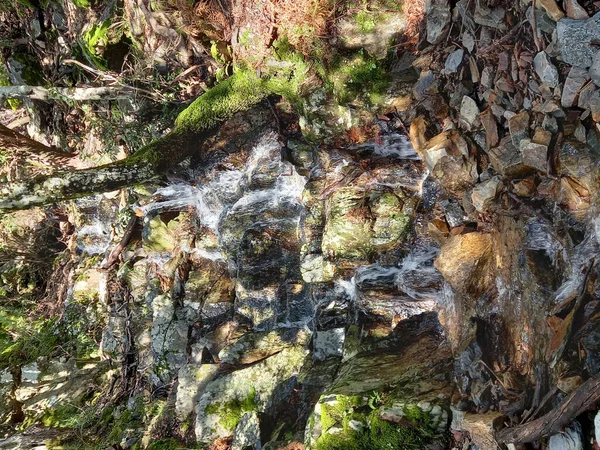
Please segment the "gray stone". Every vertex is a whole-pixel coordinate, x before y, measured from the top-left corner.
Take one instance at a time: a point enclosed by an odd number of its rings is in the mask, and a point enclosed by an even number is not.
[[[576,420],[569,428],[565,429],[562,433],[551,436],[548,445],[548,450],[584,450],[583,441],[583,436],[581,426]]]
[[[233,450],[261,450],[260,425],[258,416],[256,412],[252,411],[244,414],[236,427],[233,440],[230,449]]]
[[[413,88],[413,94],[416,100],[421,100],[429,94],[437,92],[437,86],[438,84],[434,72],[429,70],[421,72],[419,79],[415,84]]]
[[[572,67],[570,70],[564,85],[561,100],[562,107],[567,108],[572,107],[574,104],[578,94],[589,79],[590,79],[591,69],[589,74],[587,69],[576,67]]]
[[[559,82],[558,72],[556,68],[551,61],[548,55],[543,51],[537,54],[534,59],[534,67],[536,72],[540,78],[542,82],[553,88],[557,86]]]
[[[594,54],[594,56],[592,62],[592,64],[589,70],[589,75],[592,79],[594,83],[596,86],[600,86],[600,50]]]
[[[547,172],[547,157],[548,147],[545,145],[539,144],[532,142],[528,139],[523,139],[520,144],[520,149],[524,164],[542,172]]]
[[[600,442],[600,412],[599,410],[594,419],[595,437],[596,440],[599,444]]]
[[[455,73],[461,65],[463,59],[464,53],[464,49],[458,49],[451,53],[447,58],[445,64],[444,73],[449,74]]]
[[[575,0],[565,0],[564,2],[567,15],[570,19],[584,20],[589,18],[589,16],[584,8]]]
[[[556,28],[556,22],[551,19],[545,12],[538,9],[535,10],[536,16],[536,24],[540,32],[543,32],[551,35]],[[532,23],[532,13],[533,9],[531,6],[527,11],[526,16],[529,22]],[[539,35],[541,38],[541,33]]]
[[[321,361],[331,357],[342,357],[345,337],[345,328],[337,328],[335,329],[315,332],[313,345],[314,347],[313,359]]]
[[[470,32],[466,31],[463,34],[462,42],[465,47],[469,52],[470,53],[472,53],[475,46],[475,40],[473,36]]]
[[[505,176],[511,178],[519,177],[525,174],[527,170],[523,163],[521,154],[517,146],[514,145],[509,138],[505,138],[498,147],[491,149],[488,153],[492,166],[498,171]]]
[[[473,205],[479,213],[486,211],[493,202],[496,196],[502,187],[502,181],[497,177],[493,177],[493,178],[485,182],[478,184],[473,190],[471,197]]]
[[[480,112],[476,102],[472,98],[464,95],[461,103],[460,114],[460,125],[468,131],[471,131],[475,128],[480,124],[479,115]]]
[[[466,431],[470,433],[471,438],[479,450],[495,450],[499,447],[495,439],[494,435],[502,419],[502,414],[497,412],[492,412],[485,414],[471,414],[452,408],[452,420],[451,429],[455,431]]]
[[[437,2],[434,0],[426,0],[426,12],[427,20],[426,18],[427,32],[427,41],[432,44],[437,44],[443,39],[445,31],[449,24],[451,18],[450,5],[446,2]]]
[[[557,118],[551,117],[553,116],[546,115],[543,120],[542,124],[542,128],[551,132],[554,133],[558,132],[558,123],[556,119]]]
[[[600,40],[600,13],[596,13],[592,18],[585,20],[576,20],[568,18],[564,18],[559,21],[557,25],[557,40],[562,58],[564,62],[573,66],[587,68],[592,65],[594,55],[596,52],[596,47],[592,45],[592,41]]]
[[[585,109],[589,109],[590,104],[590,100],[594,93],[596,89],[595,83],[588,83],[580,90],[577,105],[580,108]]]
[[[474,19],[475,23],[484,26],[494,28],[501,31],[505,31],[507,27],[505,19],[505,9],[500,7],[492,8],[487,8],[484,4],[480,3],[476,9],[475,7]]]

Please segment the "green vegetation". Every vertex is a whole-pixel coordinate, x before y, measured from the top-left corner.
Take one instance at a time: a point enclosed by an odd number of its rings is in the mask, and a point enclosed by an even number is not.
[[[206,406],[205,412],[209,414],[220,414],[220,423],[226,430],[233,431],[239,422],[244,413],[257,410],[256,397],[256,393],[253,387],[244,399],[240,400],[236,399],[221,404],[217,403]]]
[[[389,78],[382,66],[382,63],[373,58],[368,56],[362,49],[357,53],[348,57],[337,57],[327,74],[327,78],[336,100],[343,105],[353,102],[360,97],[369,105],[375,105],[380,103],[385,92],[389,84]]]
[[[368,404],[364,406],[364,401],[359,397],[347,397],[338,395],[335,403],[321,403],[321,425],[323,433],[317,442],[317,450],[378,450],[422,448],[430,441],[434,434],[431,416],[416,407],[406,408],[404,418],[415,425],[399,425],[383,420],[377,407],[382,401],[382,395],[375,391],[369,398]],[[340,429],[330,433],[326,432],[335,427]]]
[[[363,33],[369,33],[375,30],[376,26],[376,21],[377,17],[375,14],[364,11],[356,14],[355,19],[356,20],[360,30]]]
[[[104,70],[107,70],[106,61],[102,56],[103,49],[109,43],[109,38],[110,20],[106,20],[99,24],[92,24],[91,27],[84,32],[81,39],[80,44],[82,50],[89,60],[97,67]],[[88,0],[82,0],[85,2]]]

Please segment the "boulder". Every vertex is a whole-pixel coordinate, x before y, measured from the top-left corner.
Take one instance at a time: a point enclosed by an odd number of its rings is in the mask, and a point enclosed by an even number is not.
[[[178,371],[178,382],[175,406],[175,411],[178,418],[182,421],[186,420],[189,415],[193,410],[199,398],[207,384],[211,381],[218,369],[218,365],[214,364],[186,364]]]

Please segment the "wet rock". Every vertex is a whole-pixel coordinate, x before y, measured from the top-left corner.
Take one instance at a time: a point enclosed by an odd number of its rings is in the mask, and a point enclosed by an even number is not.
[[[591,68],[589,74],[587,69],[577,67],[572,67],[570,70],[564,85],[561,98],[561,105],[566,108],[572,107],[574,104],[578,94],[589,79],[590,80]]]
[[[477,185],[475,187],[472,192],[471,198],[473,205],[477,211],[481,213],[486,211],[491,205],[502,188],[503,185],[501,181],[498,177],[493,177],[493,178]]]
[[[598,176],[598,172],[597,165],[598,157],[594,151],[589,147],[574,140],[566,140],[563,145],[559,154],[558,161],[559,161],[558,168],[560,174],[572,178],[575,182],[589,190],[593,190]]]
[[[314,337],[313,348],[313,359],[320,361],[324,360],[330,357],[342,357],[345,337],[345,328],[337,328],[324,331],[316,331]]]
[[[435,312],[429,312],[401,321],[388,336],[381,338],[374,337],[361,339],[360,349],[355,356],[343,362],[337,377],[329,392],[346,395],[355,395],[380,390],[386,386],[396,386],[395,392],[396,398],[426,400],[431,400],[451,387],[445,375],[452,358],[450,348]],[[422,358],[425,353],[428,358]]]
[[[598,13],[591,18],[586,20],[577,20],[566,18],[559,21],[557,27],[557,39],[561,55],[564,62],[571,65],[583,68],[591,67],[596,50],[591,41],[600,40],[600,13]]]
[[[444,72],[446,74],[452,74],[456,72],[462,63],[464,55],[464,49],[458,49],[451,53],[447,58],[445,63]]]
[[[534,67],[537,74],[540,78],[542,82],[553,88],[557,86],[559,82],[559,78],[557,69],[551,61],[549,57],[546,52],[542,51],[537,54],[534,59]]]
[[[305,282],[312,283],[324,282],[331,281],[335,274],[335,265],[331,262],[326,260],[322,254],[310,254],[305,256],[302,262],[301,269],[302,277]]]
[[[222,349],[219,353],[219,359],[224,363],[245,365],[254,363],[271,356],[285,349],[308,344],[310,338],[310,334],[306,329],[290,328],[282,328],[268,332],[250,332],[245,334],[232,344]]]
[[[365,190],[357,187],[346,187],[335,191],[328,201],[328,209],[327,220],[323,234],[322,247],[323,253],[339,259],[362,260],[367,260],[372,253],[378,250],[384,250],[399,243],[405,238],[411,223],[414,211],[409,202],[402,203],[398,197],[393,194],[385,193],[369,198]]]
[[[521,140],[525,139],[529,137],[529,126],[530,116],[527,111],[522,111],[522,112],[512,117],[508,120],[510,134],[511,136],[513,145],[519,148]]]
[[[556,0],[540,0],[538,4],[540,6],[545,10],[549,17],[550,17],[555,21],[561,20],[564,16],[563,11],[559,7]]]
[[[184,230],[189,218],[187,214],[180,214],[179,216],[171,220],[166,223],[160,216],[156,216],[150,219],[144,224],[143,237],[143,246],[147,251],[162,252],[169,252],[173,251],[175,247],[184,243],[187,236]]]
[[[584,8],[579,4],[577,0],[565,0],[565,7],[568,18],[579,20],[584,20],[589,18],[589,16]]]
[[[582,432],[581,425],[575,420],[572,425],[561,433],[551,436],[548,443],[548,450],[584,450],[583,441],[584,437]]]
[[[178,371],[178,383],[175,407],[177,417],[182,421],[186,420],[189,415],[193,410],[199,398],[207,384],[211,381],[218,369],[218,365],[214,364],[186,364]]]
[[[426,15],[427,41],[431,44],[437,44],[443,39],[447,27],[449,26],[451,18],[450,6],[447,1],[439,0],[427,0],[425,10]]]
[[[460,120],[459,122],[462,127],[468,131],[471,131],[479,125],[479,115],[480,113],[476,102],[472,98],[464,95],[461,103],[460,114]]]
[[[234,437],[230,449],[233,450],[261,450],[260,424],[257,412],[253,411],[244,414],[235,428]]]
[[[497,429],[501,426],[503,414],[498,412],[492,412],[485,414],[472,414],[457,410],[453,408],[452,413],[453,418],[452,420],[451,429],[457,431],[468,431],[474,444],[476,444],[479,450],[495,450],[499,447],[494,436]]]
[[[594,419],[595,435],[596,442],[600,443],[600,411],[597,412]]]
[[[442,201],[441,206],[444,211],[446,220],[451,228],[458,227],[463,225],[469,220],[462,206],[456,201],[452,199]]]
[[[445,280],[458,292],[476,294],[485,291],[487,285],[486,272],[492,253],[492,240],[491,235],[482,233],[468,233],[463,235],[453,236],[442,246],[440,254],[435,261],[435,266],[442,274]]]
[[[547,172],[547,159],[548,147],[545,145],[535,143],[526,138],[521,141],[520,149],[522,156],[523,163],[527,166],[531,167],[542,172]]]

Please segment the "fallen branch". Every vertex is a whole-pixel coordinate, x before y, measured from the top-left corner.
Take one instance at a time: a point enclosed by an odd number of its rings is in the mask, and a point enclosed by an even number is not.
[[[101,267],[103,269],[108,269],[117,262],[119,256],[128,243],[134,230],[138,218],[134,215],[132,215],[122,238],[117,245],[110,253],[106,260]]]
[[[549,436],[559,433],[565,427],[575,418],[586,411],[595,409],[600,401],[600,374],[594,377],[589,379],[565,398],[558,406],[548,413],[537,419],[518,426],[503,429],[496,433],[496,439],[498,443],[503,444],[511,443],[516,444],[530,443]]]
[[[45,101],[57,99],[65,99],[75,101],[85,101],[112,100],[129,98],[136,92],[132,88],[116,86],[98,87],[60,88],[47,88],[36,86],[21,85],[19,86],[0,86],[0,99],[16,99],[29,98],[35,100]]]

